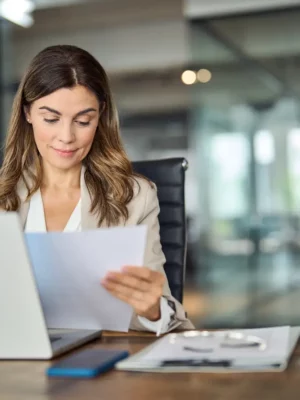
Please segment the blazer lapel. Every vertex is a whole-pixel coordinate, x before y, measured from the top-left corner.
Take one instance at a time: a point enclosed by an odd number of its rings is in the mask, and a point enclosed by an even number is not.
[[[20,198],[21,203],[20,205],[19,214],[21,222],[23,229],[25,229],[25,226],[29,209],[29,203],[30,202],[26,201],[27,194],[27,190],[23,180],[20,180],[20,181],[17,186],[17,192]]]

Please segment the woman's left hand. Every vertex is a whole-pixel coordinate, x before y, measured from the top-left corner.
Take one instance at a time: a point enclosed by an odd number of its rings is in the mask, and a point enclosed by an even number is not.
[[[152,321],[160,320],[160,300],[163,293],[163,288],[165,280],[165,276],[161,273],[145,267],[126,266],[119,272],[109,272],[102,281],[102,285],[113,295],[123,301],[131,305],[134,309],[136,314]]]

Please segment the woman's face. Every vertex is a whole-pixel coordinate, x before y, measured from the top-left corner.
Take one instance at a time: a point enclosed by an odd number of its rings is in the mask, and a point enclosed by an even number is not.
[[[56,91],[49,95],[36,100],[31,106],[29,110],[25,111],[28,122],[32,124],[35,141],[39,152],[44,162],[55,168],[62,169],[69,169],[81,163],[88,153],[92,145],[99,121],[100,111],[100,106],[97,98],[93,93],[83,86],[78,85],[73,88],[63,88]]]

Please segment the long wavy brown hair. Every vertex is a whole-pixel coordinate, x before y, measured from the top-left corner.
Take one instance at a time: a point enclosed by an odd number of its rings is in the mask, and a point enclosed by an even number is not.
[[[113,99],[107,75],[98,61],[86,51],[77,47],[68,45],[58,45],[49,47],[40,52],[32,61],[20,84],[14,100],[4,151],[4,158],[0,173],[0,208],[10,211],[17,211],[21,203],[17,190],[18,183],[23,180],[28,192],[27,201],[39,189],[42,182],[42,168],[41,159],[35,143],[32,127],[26,119],[25,111],[33,102],[62,88],[71,88],[77,85],[85,86],[95,94],[103,108],[91,150],[83,162],[86,168],[85,175],[85,181],[91,197],[91,212],[99,216],[99,227],[104,220],[109,225],[114,225],[128,218],[128,211],[126,206],[133,197],[134,193],[133,186],[134,175],[131,164],[124,150],[120,137],[118,115]]]

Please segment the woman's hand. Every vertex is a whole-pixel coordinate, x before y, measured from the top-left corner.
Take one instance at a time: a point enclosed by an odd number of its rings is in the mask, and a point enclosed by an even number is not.
[[[163,293],[163,288],[165,280],[165,276],[161,273],[145,267],[126,266],[119,272],[109,272],[102,281],[102,285],[113,295],[123,301],[131,305],[134,309],[136,314],[152,321],[160,320],[160,299]]]

